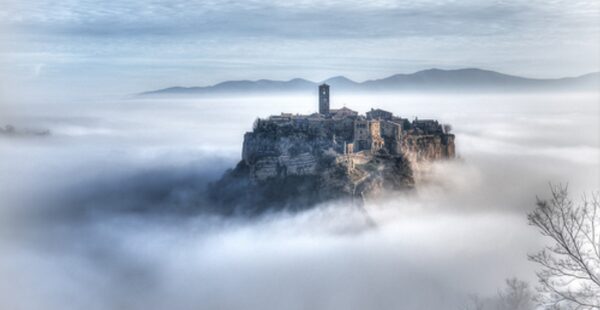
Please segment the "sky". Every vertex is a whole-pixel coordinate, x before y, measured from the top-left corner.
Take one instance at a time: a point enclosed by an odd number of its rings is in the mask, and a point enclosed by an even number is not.
[[[94,0],[32,1],[0,0],[0,63],[1,99],[17,100],[35,95],[46,96],[64,94],[100,96],[128,94],[171,86],[202,86],[233,79],[290,79],[299,77],[317,81],[341,74],[358,81],[432,68],[449,69],[475,67],[530,77],[550,78],[579,75],[600,70],[600,3],[596,1],[563,0],[549,1],[413,1],[333,1],[321,0],[283,1],[263,0],[241,1],[131,0],[99,1]]]

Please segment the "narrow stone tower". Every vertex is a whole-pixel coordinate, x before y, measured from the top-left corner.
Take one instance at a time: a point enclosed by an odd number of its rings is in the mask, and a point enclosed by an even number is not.
[[[329,90],[329,85],[325,84],[320,85],[319,88],[319,113],[324,115],[328,115],[330,111]]]

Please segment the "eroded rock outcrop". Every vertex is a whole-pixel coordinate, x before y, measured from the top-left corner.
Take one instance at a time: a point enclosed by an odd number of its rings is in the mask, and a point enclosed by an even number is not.
[[[346,199],[358,201],[388,190],[405,190],[415,187],[414,171],[420,163],[454,157],[454,135],[449,133],[446,127],[433,120],[415,120],[411,122],[382,110],[372,110],[364,116],[345,108],[327,114],[299,115],[284,114],[256,121],[252,132],[246,133],[244,137],[242,159],[235,168],[225,173],[222,179],[212,185],[210,192],[212,198],[228,211],[253,213],[282,208],[301,209],[323,201],[335,199]]]

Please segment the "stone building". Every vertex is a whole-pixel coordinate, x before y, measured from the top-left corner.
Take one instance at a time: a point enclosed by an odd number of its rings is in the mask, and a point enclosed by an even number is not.
[[[330,109],[330,113],[331,117],[337,119],[341,119],[350,117],[354,117],[358,116],[358,112],[357,112],[345,107],[344,107],[340,109]]]
[[[390,112],[384,110],[378,109],[373,109],[373,108],[368,112],[366,113],[367,119],[374,119],[387,120],[391,120],[393,116],[394,115]]]

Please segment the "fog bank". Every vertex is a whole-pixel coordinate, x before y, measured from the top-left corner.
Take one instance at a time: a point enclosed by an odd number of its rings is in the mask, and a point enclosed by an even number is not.
[[[526,254],[539,248],[543,241],[526,222],[525,214],[533,207],[536,195],[546,196],[548,182],[568,182],[573,195],[600,188],[600,111],[598,94],[526,95],[407,96],[333,97],[332,108],[345,106],[363,113],[375,106],[404,117],[434,118],[453,125],[459,159],[435,164],[425,170],[423,181],[415,192],[392,195],[368,202],[366,208],[377,227],[368,227],[363,214],[345,204],[332,202],[299,214],[279,213],[252,219],[224,218],[209,212],[215,208],[205,198],[205,186],[239,161],[244,131],[250,130],[254,119],[282,112],[311,113],[316,107],[314,97],[130,100],[87,102],[46,102],[3,104],[0,125],[50,131],[50,136],[0,136],[0,252],[0,308],[15,309],[168,309],[277,309],[412,309],[457,308],[468,294],[493,295],[507,277],[515,276],[533,282],[535,269],[526,259]]]

